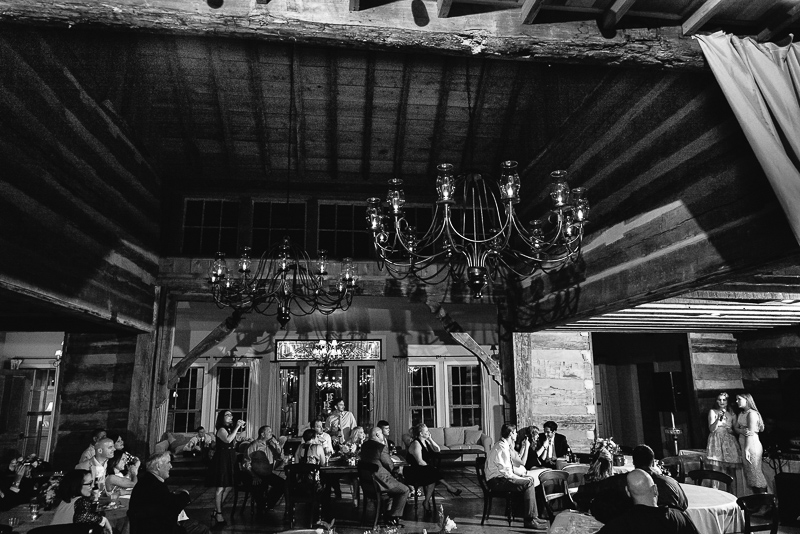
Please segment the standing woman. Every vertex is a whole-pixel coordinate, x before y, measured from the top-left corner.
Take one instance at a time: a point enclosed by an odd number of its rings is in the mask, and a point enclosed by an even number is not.
[[[729,395],[725,392],[720,392],[716,399],[715,406],[708,412],[708,427],[710,432],[707,443],[707,458],[711,464],[716,466],[737,480],[736,469],[741,469],[741,454],[739,444],[734,432],[734,425],[736,421],[736,416],[729,402]]]
[[[226,524],[222,511],[222,504],[227,494],[234,485],[234,468],[236,461],[236,438],[239,432],[243,430],[245,422],[239,419],[234,427],[233,422],[233,415],[231,411],[227,410],[218,413],[215,425],[216,431],[216,443],[212,469],[212,486],[216,487],[215,502],[215,509],[211,519],[218,525]]]
[[[756,407],[752,396],[746,392],[736,396],[736,404],[740,411],[734,428],[738,435],[742,453],[745,477],[748,485],[752,488],[754,493],[767,493],[767,484],[761,468],[763,449],[758,434],[765,429],[762,418]]]

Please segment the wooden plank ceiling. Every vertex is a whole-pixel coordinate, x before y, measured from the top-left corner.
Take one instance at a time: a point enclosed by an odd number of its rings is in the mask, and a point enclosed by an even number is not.
[[[725,269],[709,262],[708,272],[685,273],[686,283],[663,267],[651,287],[642,283],[624,297],[600,290],[582,301],[573,321],[568,313],[553,322],[564,328],[595,329],[726,330],[764,326],[753,317],[721,323],[714,311],[687,305],[746,306],[749,301],[728,285],[713,297],[697,288],[774,270],[771,263],[798,252],[789,230],[778,229],[755,245],[753,258],[735,256],[732,234],[774,224],[776,203],[724,99],[690,34],[721,29],[770,41],[800,30],[798,0],[584,0],[451,0],[402,2],[381,0],[298,0],[185,2],[116,0],[102,3],[0,0],[0,22],[7,22],[3,38],[13,46],[54,56],[91,96],[124,121],[162,179],[164,210],[175,211],[186,196],[322,199],[362,202],[369,196],[383,196],[387,178],[403,177],[409,202],[431,201],[436,164],[447,161],[463,169],[493,173],[504,159],[518,160],[523,171],[524,216],[534,218],[545,201],[549,171],[568,168],[573,186],[586,185],[594,207],[588,255],[594,268],[607,273],[636,264],[636,258],[658,256],[668,241],[693,243],[699,235],[728,262]],[[637,242],[622,253],[604,244],[638,217],[653,221],[670,225],[661,236]],[[796,299],[768,297],[772,294],[794,294],[795,279],[791,276],[753,300],[768,302]],[[763,212],[744,214],[741,224],[730,214],[746,203],[767,206]],[[779,320],[799,323],[793,302]],[[540,328],[540,322],[521,318],[524,328]],[[589,271],[586,288],[602,277]],[[164,249],[174,251],[168,228]],[[656,231],[642,224],[632,234]]]

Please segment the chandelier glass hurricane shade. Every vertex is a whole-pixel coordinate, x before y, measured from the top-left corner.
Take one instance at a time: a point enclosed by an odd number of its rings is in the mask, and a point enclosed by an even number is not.
[[[553,180],[550,190],[552,207],[542,218],[532,221],[526,226],[520,222],[514,206],[520,202],[520,179],[515,161],[506,161],[501,164],[500,180],[492,181],[478,173],[455,175],[451,163],[439,164],[436,186],[438,196],[431,226],[421,234],[406,218],[404,211],[405,197],[400,178],[390,180],[386,204],[374,197],[367,200],[367,220],[381,269],[385,266],[391,275],[400,279],[413,276],[425,283],[436,284],[450,277],[458,281],[465,276],[474,297],[480,298],[483,289],[489,281],[512,276],[518,279],[528,278],[538,271],[550,272],[576,260],[580,256],[585,224],[588,220],[589,205],[584,187],[570,189],[566,182],[566,171],[560,170],[550,173]]]
[[[342,260],[339,277],[331,283],[327,273],[328,262],[326,250],[319,250],[317,261],[312,261],[306,251],[291,244],[289,237],[284,237],[282,243],[274,246],[262,254],[254,269],[249,247],[245,247],[235,272],[229,270],[223,253],[218,253],[208,273],[214,300],[219,307],[229,307],[246,313],[252,311],[269,316],[276,316],[283,329],[292,315],[303,316],[317,312],[328,315],[339,309],[347,310],[351,304],[357,281],[355,267],[350,257]]]

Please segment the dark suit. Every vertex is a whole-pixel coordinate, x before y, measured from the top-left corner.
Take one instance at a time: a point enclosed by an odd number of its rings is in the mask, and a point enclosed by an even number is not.
[[[373,464],[378,466],[378,470],[376,474],[377,478],[384,484],[386,493],[391,496],[393,502],[390,514],[391,517],[401,517],[403,512],[410,489],[392,476],[391,471],[394,467],[392,460],[383,444],[373,440],[368,440],[361,446],[360,453],[360,461]]]
[[[180,513],[190,501],[189,493],[182,491],[171,493],[167,485],[150,472],[145,471],[139,474],[137,482],[132,491],[127,515],[130,521],[131,534],[185,534],[185,529],[178,522],[178,517]]]
[[[555,462],[549,463],[546,461],[539,458],[536,452],[543,445],[546,440],[544,433],[540,433],[538,437],[535,445],[528,455],[526,463],[526,468],[529,469],[532,467],[548,467],[555,468]],[[570,450],[566,437],[563,435],[558,433],[554,433],[554,443],[553,445],[555,457],[561,458],[567,456]]]

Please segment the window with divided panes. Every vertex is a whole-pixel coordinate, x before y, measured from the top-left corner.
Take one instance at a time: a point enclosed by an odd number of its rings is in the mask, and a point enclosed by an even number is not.
[[[172,432],[192,432],[201,424],[202,406],[202,396],[204,372],[203,368],[193,366],[179,381],[171,397],[167,419],[167,427]]]
[[[411,415],[411,426],[422,423],[432,427],[436,427],[436,397],[435,366],[409,366],[408,370],[409,374],[409,403]]]
[[[193,255],[212,256],[218,252],[223,252],[228,255],[234,255],[238,253],[239,202],[219,200],[187,199],[185,203],[182,250],[184,255]]]
[[[230,410],[233,415],[233,421],[240,419],[247,421],[247,411],[249,392],[249,383],[250,369],[246,367],[217,367],[217,411]]]
[[[306,204],[302,202],[281,202],[255,201],[253,205],[253,215],[252,246],[254,257],[259,257],[266,249],[281,243],[284,237],[288,236],[293,244],[302,248],[306,248]]]
[[[454,365],[449,367],[450,382],[449,387],[449,397],[450,425],[455,426],[464,426],[481,425],[481,379],[479,366],[475,365]]]

